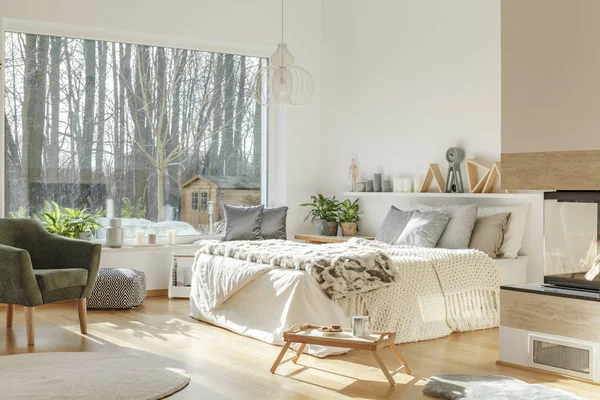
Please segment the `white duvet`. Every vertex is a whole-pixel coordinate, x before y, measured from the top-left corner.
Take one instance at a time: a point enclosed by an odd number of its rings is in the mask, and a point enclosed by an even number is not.
[[[349,315],[370,315],[374,329],[396,331],[398,343],[430,339],[446,336],[452,332],[497,327],[499,318],[499,276],[491,259],[479,252],[471,250],[456,250],[405,248],[376,244],[366,244],[383,249],[392,259],[398,274],[394,284],[354,296],[334,301],[327,297],[313,276],[307,271],[279,268],[273,265],[256,263],[249,260],[209,254],[199,251],[193,267],[194,275],[190,300],[192,317],[227,328],[233,331],[268,343],[282,344],[282,333],[291,326],[300,323],[349,325]],[[339,349],[313,347],[307,349],[310,354],[321,356],[338,353]]]
[[[235,273],[235,283],[228,283],[223,291],[217,289],[218,297],[223,302],[214,301],[204,293],[206,278],[201,279],[196,267],[202,265],[210,270],[221,269],[229,271],[243,270],[247,262],[235,259],[199,254],[194,266],[194,275],[190,300],[190,315],[195,318],[230,330],[237,333],[271,344],[283,345],[283,331],[300,322],[309,322],[322,325],[337,324],[349,327],[349,319],[340,306],[332,302],[323,292],[312,276],[305,271],[274,268],[263,264],[244,277],[244,272]],[[319,357],[344,353],[347,349],[329,348],[318,346],[307,346],[305,352]],[[224,275],[215,272],[209,274],[213,282]],[[233,290],[243,282],[246,282],[241,290]],[[247,279],[254,275],[254,279]]]

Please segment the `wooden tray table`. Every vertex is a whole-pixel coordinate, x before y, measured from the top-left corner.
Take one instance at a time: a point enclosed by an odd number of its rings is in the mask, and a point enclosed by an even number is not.
[[[274,373],[292,343],[300,343],[301,345],[297,352],[297,356],[291,360],[296,364],[307,344],[334,347],[339,347],[370,351],[385,376],[391,385],[395,384],[393,377],[377,353],[381,349],[389,346],[401,365],[400,369],[404,369],[405,373],[409,374],[412,372],[394,344],[396,336],[396,332],[385,332],[375,331],[367,338],[359,338],[352,336],[351,330],[347,329],[335,336],[326,336],[318,330],[321,326],[306,324],[294,326],[284,333],[284,345],[273,365],[270,371]]]

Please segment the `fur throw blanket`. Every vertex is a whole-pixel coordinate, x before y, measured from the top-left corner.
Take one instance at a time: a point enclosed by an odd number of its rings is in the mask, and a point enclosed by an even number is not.
[[[319,284],[328,297],[335,300],[356,295],[396,283],[398,279],[398,270],[390,258],[383,250],[358,243],[330,244],[316,246],[308,244],[278,240],[258,241],[206,242],[198,252],[212,255],[233,258],[259,264],[266,264],[273,267],[305,270],[310,273]]]

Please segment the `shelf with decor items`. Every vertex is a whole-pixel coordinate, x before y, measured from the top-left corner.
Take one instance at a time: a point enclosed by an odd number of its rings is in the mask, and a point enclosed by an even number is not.
[[[448,198],[467,198],[490,199],[531,199],[540,198],[543,196],[543,192],[533,193],[455,193],[433,192],[364,192],[344,192],[343,195],[347,197],[372,197],[391,198],[395,197],[414,198],[425,197]]]

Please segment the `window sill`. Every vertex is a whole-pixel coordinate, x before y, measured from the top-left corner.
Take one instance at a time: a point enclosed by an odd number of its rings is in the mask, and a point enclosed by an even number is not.
[[[196,244],[187,244],[165,245],[153,245],[131,246],[124,246],[119,248],[115,248],[105,247],[103,243],[102,251],[103,253],[124,252],[147,252],[185,250],[195,250],[199,249],[200,245]]]

